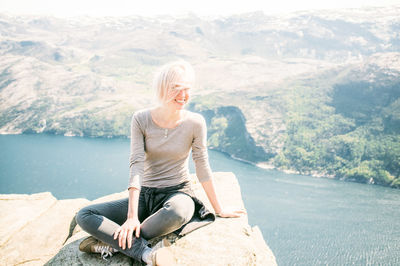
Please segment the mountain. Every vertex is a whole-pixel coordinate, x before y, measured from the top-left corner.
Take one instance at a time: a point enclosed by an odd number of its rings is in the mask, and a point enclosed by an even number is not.
[[[300,12],[279,16],[269,16],[259,12],[224,17],[204,18],[191,14],[181,17],[165,16],[153,17],[78,17],[70,19],[61,19],[50,17],[0,15],[0,133],[42,133],[102,137],[128,136],[130,119],[134,111],[151,105],[153,101],[152,76],[159,65],[180,58],[191,62],[195,67],[198,83],[189,109],[203,113],[208,123],[209,146],[243,160],[302,173],[329,176],[361,182],[374,183],[399,187],[400,157],[399,137],[400,107],[399,97],[400,57],[400,6],[376,8],[348,9],[329,11]]]

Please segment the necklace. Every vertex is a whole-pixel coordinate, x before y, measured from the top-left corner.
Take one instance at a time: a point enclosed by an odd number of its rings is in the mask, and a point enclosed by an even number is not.
[[[181,124],[183,120],[186,116],[186,114],[184,114],[184,115],[180,120],[176,121],[175,125],[170,129],[173,129],[177,127]],[[151,118],[154,124],[155,124],[160,127],[164,126],[161,124],[163,123],[159,123],[156,118],[151,115],[151,112],[150,114]],[[163,128],[164,132],[164,138],[167,138],[168,137],[169,129],[170,128]]]

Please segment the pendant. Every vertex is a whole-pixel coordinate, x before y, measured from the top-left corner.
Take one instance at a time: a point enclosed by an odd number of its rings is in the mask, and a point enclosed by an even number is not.
[[[164,138],[167,138],[168,134],[168,129],[165,129],[164,132]]]

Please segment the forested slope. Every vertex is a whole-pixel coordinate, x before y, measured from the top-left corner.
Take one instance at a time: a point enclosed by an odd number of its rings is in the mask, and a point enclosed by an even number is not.
[[[208,122],[209,147],[225,152],[239,159],[303,173],[399,187],[400,150],[399,146],[400,114],[399,90],[400,70],[400,7],[347,9],[333,11],[301,12],[277,16],[268,16],[259,12],[224,17],[202,18],[192,14],[181,17],[161,16],[153,18],[139,17],[120,17],[58,19],[50,17],[14,16],[0,15],[0,134],[41,133],[96,137],[128,137],[130,118],[134,111],[153,104],[152,76],[157,67],[172,60],[184,59],[192,63],[196,71],[198,83],[193,93],[190,109],[202,113]]]

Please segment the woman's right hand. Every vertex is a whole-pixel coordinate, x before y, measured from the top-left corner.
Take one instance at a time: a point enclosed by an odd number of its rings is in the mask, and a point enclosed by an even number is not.
[[[136,218],[128,218],[125,223],[118,228],[114,233],[114,239],[119,239],[119,245],[124,251],[126,247],[126,243],[128,244],[127,247],[131,249],[132,242],[133,232],[135,232],[135,236],[138,238],[140,234],[140,221]]]

